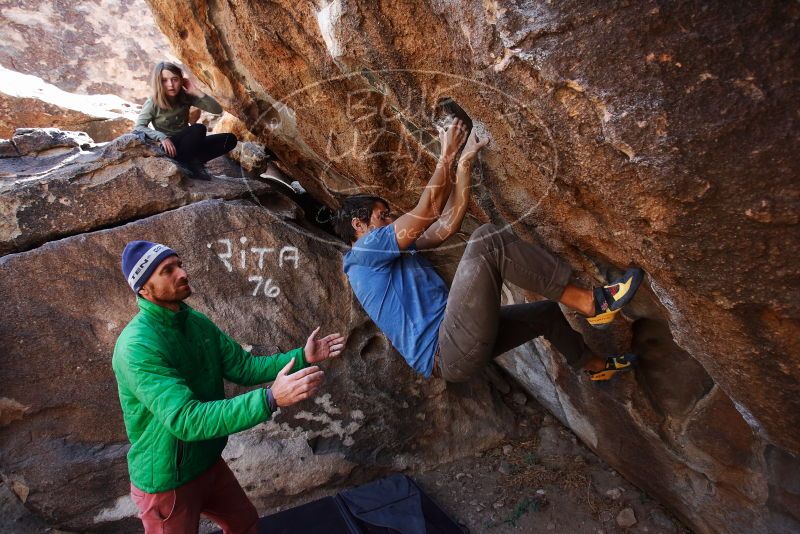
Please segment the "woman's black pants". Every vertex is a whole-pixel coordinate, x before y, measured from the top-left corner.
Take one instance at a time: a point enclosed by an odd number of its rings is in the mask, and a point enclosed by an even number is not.
[[[198,163],[203,164],[228,152],[236,146],[237,142],[236,136],[230,133],[206,135],[206,127],[202,124],[195,124],[185,128],[169,137],[172,141],[176,148],[176,159],[186,164]]]

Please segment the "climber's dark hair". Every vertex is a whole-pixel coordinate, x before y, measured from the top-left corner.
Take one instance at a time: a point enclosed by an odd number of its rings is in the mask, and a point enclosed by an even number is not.
[[[333,219],[333,226],[335,231],[346,243],[350,244],[355,241],[355,230],[351,223],[352,219],[356,218],[366,223],[369,222],[375,203],[380,202],[388,207],[389,205],[387,201],[381,197],[373,195],[356,195],[348,197],[343,201],[340,209],[335,212]]]

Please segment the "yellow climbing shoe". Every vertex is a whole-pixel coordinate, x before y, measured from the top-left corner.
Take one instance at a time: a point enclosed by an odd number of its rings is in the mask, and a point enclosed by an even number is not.
[[[594,288],[595,315],[587,318],[587,322],[595,328],[604,329],[608,327],[622,307],[632,300],[643,278],[643,270],[636,268],[631,268],[618,280],[606,286]]]
[[[619,310],[612,311],[608,311],[599,313],[593,317],[588,317],[587,322],[591,325],[597,328],[602,329],[608,328],[611,322],[613,321]]]
[[[634,363],[638,360],[638,356],[632,353],[628,353],[623,355],[611,356],[606,359],[605,369],[598,371],[586,371],[589,376],[591,381],[607,381],[613,379],[620,373],[630,371],[633,367]]]

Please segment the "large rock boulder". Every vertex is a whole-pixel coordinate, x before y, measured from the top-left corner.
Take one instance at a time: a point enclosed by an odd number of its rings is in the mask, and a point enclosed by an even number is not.
[[[685,518],[698,531],[762,532],[800,529],[798,478],[800,469],[800,217],[797,98],[800,5],[765,0],[757,5],[617,3],[601,8],[582,2],[441,2],[418,0],[390,3],[349,0],[327,2],[217,3],[149,0],[157,20],[179,55],[261,142],[273,149],[306,189],[333,206],[343,194],[367,190],[386,196],[401,210],[412,206],[434,165],[436,104],[447,96],[471,116],[481,134],[492,138],[477,174],[472,214],[481,220],[511,225],[528,239],[538,239],[568,259],[585,280],[596,282],[632,262],[647,270],[647,285],[637,306],[611,336],[616,349],[632,343],[646,352],[637,379],[606,391],[542,361],[531,345],[503,364],[534,391],[549,391],[565,420],[602,456]],[[623,436],[636,454],[619,455]],[[608,405],[603,412],[591,406],[599,400]]]
[[[271,421],[232,438],[224,454],[260,511],[303,500],[342,484],[354,484],[384,473],[435,464],[499,443],[514,418],[484,380],[457,387],[417,377],[370,322],[352,296],[340,268],[342,245],[321,231],[299,224],[297,205],[275,193],[255,201],[204,201],[115,227],[46,243],[34,250],[0,258],[0,293],[6,312],[0,328],[0,367],[4,384],[0,404],[0,471],[7,483],[48,524],[67,530],[138,531],[141,527],[130,499],[125,456],[128,447],[109,360],[118,334],[136,311],[133,295],[120,273],[119,256],[126,242],[139,238],[167,243],[179,251],[196,289],[189,302],[257,355],[298,347],[316,326],[349,335],[342,358],[323,364],[327,383],[319,397],[282,411]],[[231,395],[242,390],[231,386]]]
[[[170,45],[155,25],[146,3],[142,0],[123,2],[116,0],[85,0],[49,3],[32,0],[11,0],[3,3],[0,13],[0,23],[3,28],[3,40],[0,44],[0,65],[24,74],[34,75],[66,91],[83,94],[114,94],[130,101],[142,101],[149,95],[148,78],[155,61],[173,58]]]
[[[61,164],[84,149],[89,150],[94,144],[94,140],[84,132],[65,131],[55,128],[20,128],[15,130],[11,139],[3,140],[8,149],[1,157],[6,158],[26,157],[29,159],[14,160],[10,159],[4,162],[5,167],[2,174],[6,178],[19,176],[27,177],[39,172],[40,168],[48,169],[55,165]]]
[[[0,212],[3,216],[0,226],[0,254],[27,249],[53,239],[130,221],[200,200],[212,198],[233,198],[257,196],[270,188],[248,178],[240,172],[216,177],[213,181],[198,181],[187,177],[185,169],[164,154],[156,144],[144,142],[133,134],[124,135],[110,143],[96,146],[84,135],[52,129],[19,129],[10,140],[18,157],[0,158]]]
[[[10,138],[17,128],[58,128],[64,130],[84,131],[97,142],[109,141],[133,129],[138,111],[138,106],[113,95],[80,95],[63,91],[34,76],[20,74],[0,66],[0,138]]]

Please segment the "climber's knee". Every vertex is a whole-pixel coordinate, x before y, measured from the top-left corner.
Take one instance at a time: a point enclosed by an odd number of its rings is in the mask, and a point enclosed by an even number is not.
[[[486,238],[491,237],[499,232],[500,228],[495,225],[490,223],[486,223],[477,228],[472,234],[471,237],[479,238],[483,239]]]
[[[465,251],[465,255],[474,254],[493,249],[496,245],[496,241],[501,230],[500,228],[492,224],[483,224],[472,233],[469,240]]]

